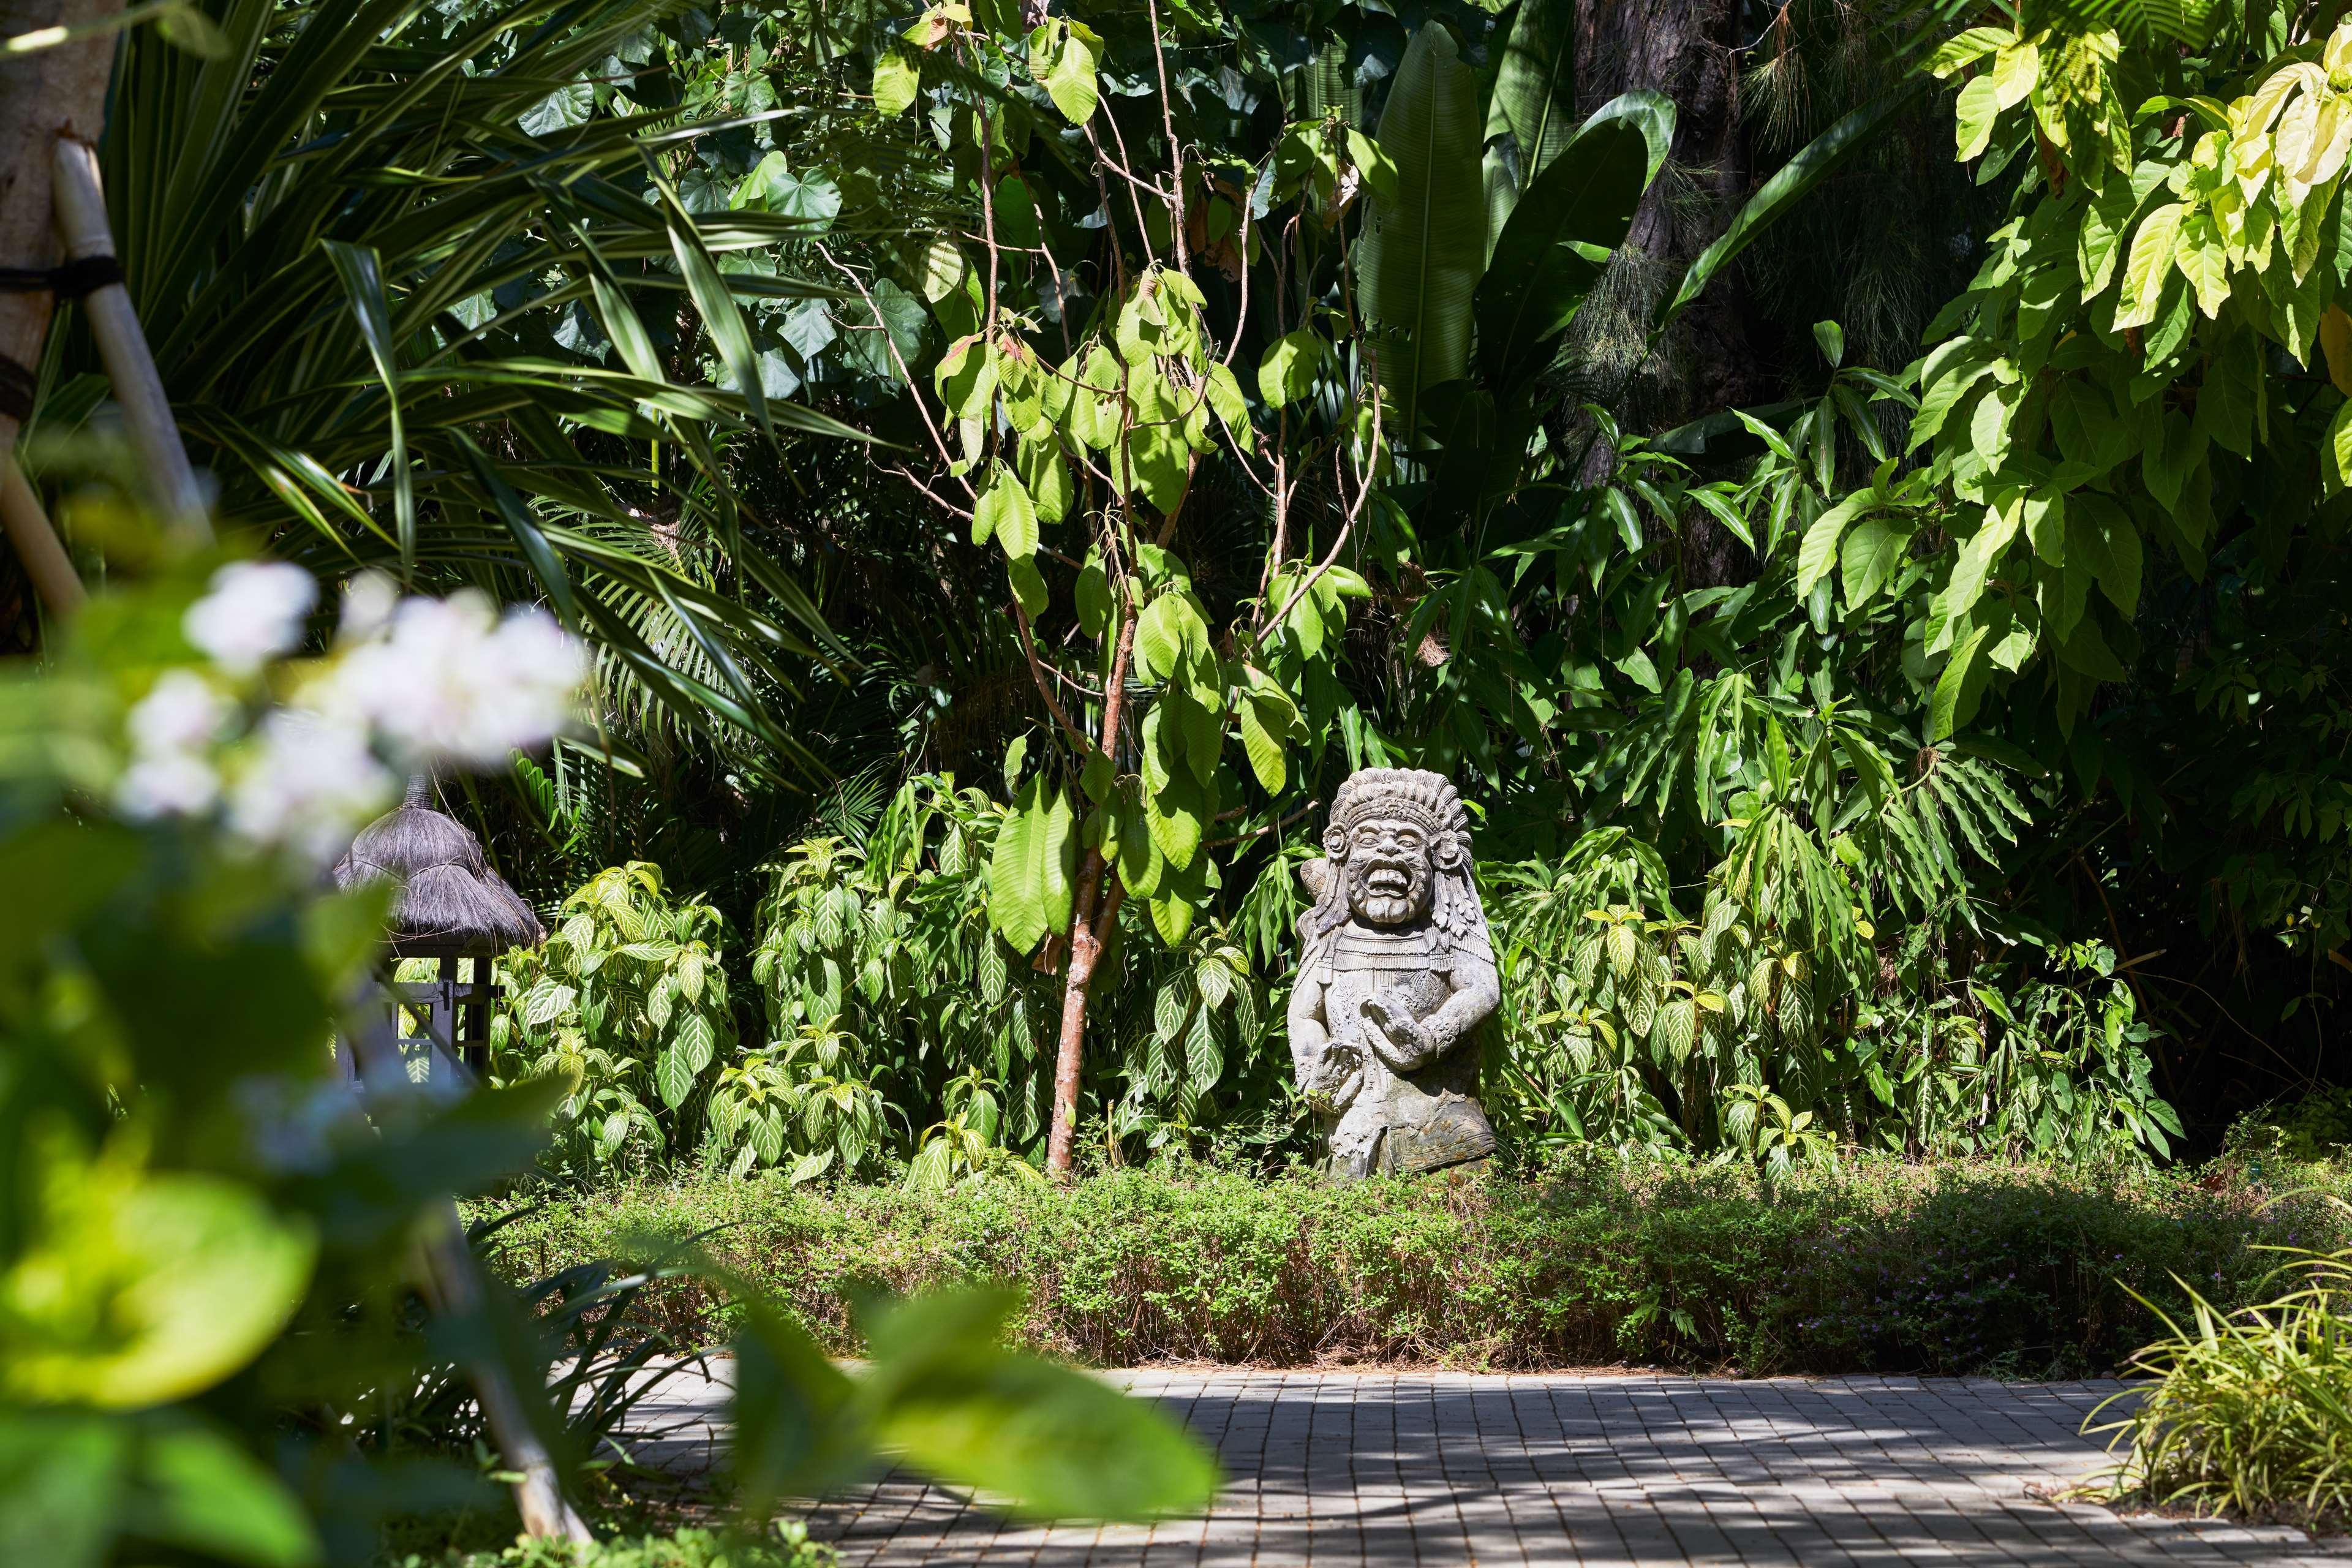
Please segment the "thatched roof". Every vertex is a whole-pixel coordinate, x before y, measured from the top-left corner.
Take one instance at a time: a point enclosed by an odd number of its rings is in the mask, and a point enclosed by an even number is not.
[[[425,952],[494,950],[542,942],[546,931],[533,910],[488,865],[478,839],[469,829],[430,805],[427,780],[412,779],[404,804],[363,828],[334,868],[336,885],[346,889],[390,879],[399,888],[389,918],[389,933],[395,949]]]

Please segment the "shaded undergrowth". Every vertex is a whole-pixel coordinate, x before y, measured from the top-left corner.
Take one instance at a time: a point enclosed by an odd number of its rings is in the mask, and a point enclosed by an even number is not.
[[[1754,1373],[1864,1372],[2067,1376],[2117,1369],[2163,1326],[2145,1302],[2180,1303],[2177,1276],[2224,1308],[2244,1302],[2276,1260],[2261,1245],[2336,1246],[2352,1239],[2352,1224],[2313,1194],[2281,1195],[2233,1180],[2039,1166],[1850,1164],[1842,1172],[1763,1184],[1741,1173],[1589,1162],[1528,1182],[1492,1176],[1333,1185],[1307,1175],[1263,1179],[1208,1169],[1109,1172],[1058,1191],[995,1184],[923,1198],[888,1186],[797,1192],[775,1178],[646,1184],[556,1198],[503,1232],[511,1272],[537,1276],[585,1258],[652,1254],[660,1240],[719,1228],[703,1245],[781,1296],[838,1352],[856,1352],[855,1305],[862,1296],[978,1281],[1017,1283],[1029,1294],[1014,1332],[1029,1346],[1103,1365],[1175,1358],[1290,1364],[1381,1360],[1523,1369],[1629,1362]],[[710,1305],[694,1282],[673,1281],[656,1308],[682,1321]]]

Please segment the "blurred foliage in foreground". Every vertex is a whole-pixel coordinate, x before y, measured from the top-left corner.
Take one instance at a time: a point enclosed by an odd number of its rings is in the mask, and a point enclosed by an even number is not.
[[[329,1047],[377,955],[383,895],[319,893],[316,835],[262,841],[236,832],[235,801],[267,782],[298,821],[339,819],[294,788],[351,761],[321,734],[288,724],[363,657],[342,643],[323,661],[273,659],[292,639],[223,651],[210,609],[273,582],[205,560],[153,560],[139,581],[93,598],[39,667],[0,671],[0,1560],[83,1568],[169,1552],[174,1561],[284,1566],[369,1561],[394,1521],[501,1503],[474,1386],[503,1377],[575,1496],[613,1479],[647,1344],[614,1342],[644,1278],[587,1264],[530,1289],[428,1296],[419,1289],[418,1250],[456,1194],[492,1191],[541,1150],[555,1094],[547,1083],[440,1095],[348,1084]],[[735,1367],[730,1501],[757,1524],[781,1497],[806,1495],[883,1452],[1043,1514],[1137,1519],[1206,1501],[1212,1463],[1172,1423],[1076,1373],[998,1350],[1013,1296],[986,1290],[877,1308],[869,1367],[845,1373],[758,1287],[688,1254],[662,1259],[666,1271],[692,1268],[729,1300]],[[196,790],[121,789],[132,768],[225,769],[232,807],[215,816]],[[359,732],[355,742],[404,765],[453,758],[448,739]],[[159,716],[210,715],[209,727],[162,737]],[[702,1349],[684,1333],[654,1347]],[[477,692],[505,677],[471,670]]]

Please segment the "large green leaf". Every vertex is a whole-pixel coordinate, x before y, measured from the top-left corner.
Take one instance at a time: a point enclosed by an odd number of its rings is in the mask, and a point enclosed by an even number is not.
[[[1147,1401],[1128,1397],[1087,1372],[1003,1352],[998,1343],[1019,1298],[1007,1291],[976,1291],[925,1298],[889,1309],[867,1326],[873,1365],[862,1383],[879,1445],[928,1474],[1005,1499],[1015,1512],[1037,1517],[1139,1521],[1204,1509],[1214,1494],[1218,1472],[1207,1452],[1181,1426]]]
[[[318,1536],[299,1503],[278,1476],[217,1431],[174,1415],[120,1415],[67,1409],[0,1411],[0,1561],[44,1564],[46,1568],[92,1568],[110,1559],[110,1542],[120,1536],[138,1539],[146,1550],[131,1554],[152,1558],[155,1542],[192,1551],[205,1558],[268,1568],[299,1568],[320,1559]]]
[[[288,1226],[257,1193],[225,1178],[185,1173],[138,1175],[99,1167],[58,1200],[49,1232],[0,1279],[0,1313],[10,1322],[7,1354],[0,1359],[0,1394],[22,1401],[121,1408],[165,1403],[200,1392],[247,1364],[280,1331],[302,1299],[317,1248],[308,1230]]]
[[[1443,25],[1431,21],[1415,34],[1400,65],[1380,124],[1380,145],[1398,169],[1396,200],[1375,203],[1355,258],[1364,311],[1379,328],[1380,378],[1396,403],[1404,432],[1415,427],[1422,390],[1460,377],[1467,363],[1473,331],[1472,301],[1486,259],[1486,207],[1480,166],[1481,126],[1475,73],[1460,59],[1458,45]]]
[[[1497,64],[1484,133],[1490,142],[1507,132],[1517,144],[1517,191],[1527,191],[1569,144],[1574,136],[1574,38],[1576,13],[1575,0],[1521,0]]]
[[[349,295],[353,316],[386,395],[387,456],[394,484],[396,525],[404,578],[413,567],[416,547],[417,507],[401,406],[399,380],[389,307],[379,255],[371,247],[328,240],[321,247],[332,260]]]
[[[1639,201],[1669,154],[1676,119],[1673,104],[1658,94],[1644,92],[1623,95],[1597,112],[1534,182],[1505,226],[1475,297],[1481,365],[1497,384],[1514,381],[1548,362],[1551,344],[1577,311],[1612,251],[1629,232]]]
[[[1048,790],[1041,779],[1032,777],[999,826],[989,871],[988,912],[992,925],[1018,952],[1030,952],[1047,933],[1068,926],[1073,903],[1076,843],[1073,813],[1066,797],[1060,789]]]
[[[1869,142],[1932,79],[1914,72],[1875,98],[1847,114],[1793,156],[1748,199],[1723,234],[1692,263],[1676,292],[1660,308],[1655,329],[1661,331],[1702,293],[1715,275],[1803,197],[1852,153]]]

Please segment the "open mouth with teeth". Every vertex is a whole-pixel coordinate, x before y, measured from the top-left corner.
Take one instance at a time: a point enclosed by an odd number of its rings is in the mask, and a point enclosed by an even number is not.
[[[1406,870],[1391,867],[1377,867],[1369,870],[1365,879],[1366,890],[1374,895],[1388,898],[1402,898],[1410,892],[1411,879]]]

